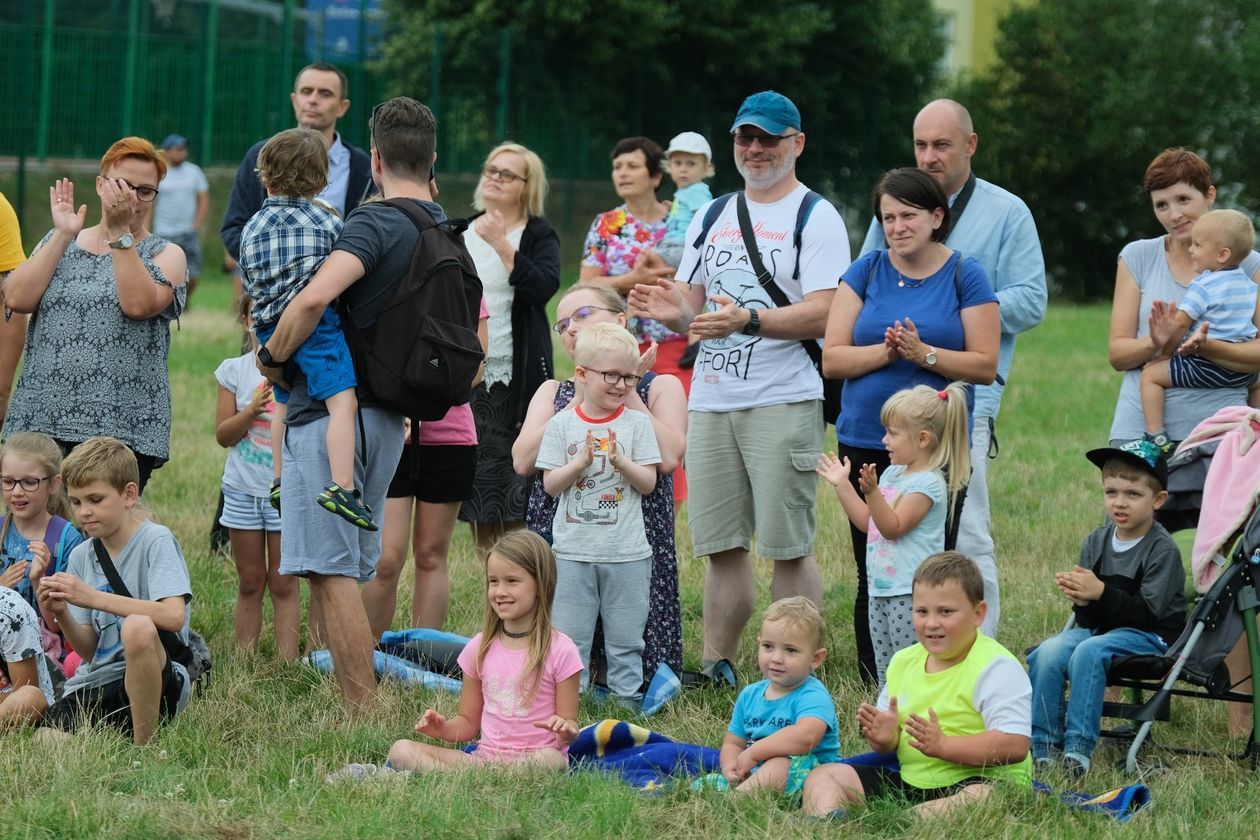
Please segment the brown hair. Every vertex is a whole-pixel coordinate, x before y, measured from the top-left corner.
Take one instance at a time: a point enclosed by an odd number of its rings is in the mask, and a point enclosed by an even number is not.
[[[952,581],[958,583],[971,604],[975,606],[984,601],[984,584],[982,575],[976,563],[965,555],[957,551],[944,551],[929,556],[917,569],[913,578],[912,587],[927,586],[936,587]]]
[[[1133,460],[1128,458],[1114,457],[1106,460],[1100,469],[1102,479],[1111,478],[1117,478],[1127,481],[1142,483],[1151,489],[1154,494],[1158,495],[1165,490],[1158,478],[1151,470],[1139,467]]]
[[[510,531],[498,540],[488,553],[482,570],[487,568],[490,555],[496,555],[519,567],[534,580],[537,588],[537,603],[535,609],[533,626],[529,632],[526,663],[519,684],[523,686],[528,682],[530,687],[525,694],[532,700],[536,695],[542,679],[544,663],[552,642],[551,611],[555,593],[557,574],[555,559],[551,546],[539,534],[523,529]],[[494,638],[503,627],[503,622],[486,596],[482,634],[476,658],[479,669]],[[483,587],[483,598],[487,593]]]
[[[1167,149],[1155,157],[1148,166],[1144,177],[1143,188],[1149,194],[1155,190],[1168,188],[1180,183],[1184,183],[1205,194],[1213,187],[1211,170],[1205,160],[1194,152],[1182,147]]]
[[[315,62],[302,68],[295,77],[294,82],[294,89],[296,92],[298,82],[302,74],[311,70],[322,72],[330,72],[337,75],[340,83],[340,99],[344,100],[348,98],[348,80],[346,75],[339,67],[327,62]]]
[[[45,469],[50,477],[61,478],[63,457],[60,447],[50,436],[37,432],[18,432],[11,435],[4,441],[3,450],[0,454],[0,461],[6,455],[12,454],[37,463]],[[50,489],[47,508],[48,512],[68,520],[72,518],[72,510],[62,482],[58,481]]]
[[[426,183],[430,180],[436,151],[436,117],[427,106],[410,97],[399,96],[378,105],[373,111],[369,124],[372,146],[377,152],[382,167],[391,174],[406,179]]]
[[[763,615],[763,623],[770,621],[783,621],[790,626],[806,633],[814,652],[825,648],[826,625],[823,617],[814,603],[804,596],[794,596],[776,601],[769,606]]]
[[[283,196],[312,198],[324,188],[328,181],[328,140],[322,133],[310,128],[293,128],[279,132],[266,141],[257,157],[257,170],[259,178],[268,191]]]
[[[64,460],[62,467],[63,479],[67,487],[82,487],[98,480],[103,481],[122,493],[130,482],[139,485],[139,469],[135,456],[127,446],[115,438],[106,436],[94,436],[79,444]]]
[[[882,223],[881,199],[886,195],[906,205],[932,213],[938,209],[944,210],[942,224],[931,232],[931,241],[942,242],[948,237],[951,225],[951,215],[947,196],[941,184],[926,172],[914,167],[903,167],[886,172],[878,181],[873,191],[874,216]]]
[[[154,147],[150,141],[142,137],[136,136],[129,136],[121,139],[112,144],[101,159],[100,166],[100,171],[103,176],[112,166],[124,159],[133,158],[154,164],[157,170],[157,179],[159,183],[164,177],[167,171],[167,166],[165,155]]]

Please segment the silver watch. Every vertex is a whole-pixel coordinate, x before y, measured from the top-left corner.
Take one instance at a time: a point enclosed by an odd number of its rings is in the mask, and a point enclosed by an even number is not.
[[[935,348],[928,346],[925,358],[925,362],[928,367],[934,367],[937,363],[937,354]]]
[[[130,232],[126,232],[114,240],[106,242],[111,249],[128,249],[132,247],[134,243],[134,237]]]

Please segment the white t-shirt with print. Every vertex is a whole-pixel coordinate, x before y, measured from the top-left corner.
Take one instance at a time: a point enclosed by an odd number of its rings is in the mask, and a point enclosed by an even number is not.
[[[822,381],[800,341],[739,334],[702,341],[694,369],[688,409],[699,411],[728,411],[822,399]],[[825,199],[814,206],[803,230],[799,280],[792,279],[796,261],[794,235],[798,210],[809,188],[802,184],[781,200],[766,204],[748,201],[749,213],[763,263],[791,303],[800,303],[808,293],[835,289],[850,260],[850,246],[846,226],[836,209]],[[676,276],[685,283],[705,286],[706,308],[717,308],[707,298],[718,295],[733,299],[741,308],[767,309],[775,306],[749,262],[737,217],[737,199],[729,199],[698,249],[692,246],[702,229],[706,208],[698,210],[686,234],[686,248]]]
[[[244,437],[229,449],[222,480],[223,485],[233,490],[258,498],[267,498],[274,471],[271,444],[271,424],[276,405],[272,399],[263,413],[253,418]],[[224,360],[215,371],[215,378],[221,386],[235,395],[236,411],[242,411],[252,403],[256,393],[270,385],[259,371],[253,353],[246,353],[239,357]]]
[[[45,659],[39,627],[39,617],[32,607],[15,590],[0,586],[0,658],[7,664],[30,660],[35,661],[39,688],[50,705],[54,700],[53,690]],[[0,672],[0,699],[13,692],[13,686],[3,672]]]

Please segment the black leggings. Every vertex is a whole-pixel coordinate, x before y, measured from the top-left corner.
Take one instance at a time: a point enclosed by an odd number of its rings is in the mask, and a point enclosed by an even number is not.
[[[867,534],[851,522],[850,528],[857,574],[857,586],[853,614],[853,625],[858,664],[859,676],[865,685],[872,686],[877,683],[877,673],[875,657],[869,626],[869,598],[866,565]],[[859,477],[862,464],[875,464],[877,474],[882,474],[890,464],[890,456],[886,450],[854,447],[838,443],[838,456],[850,460],[850,482],[860,495]]]

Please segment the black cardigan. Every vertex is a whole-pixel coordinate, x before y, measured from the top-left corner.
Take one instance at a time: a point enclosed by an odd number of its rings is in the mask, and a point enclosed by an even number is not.
[[[525,225],[508,283],[515,289],[511,313],[513,344],[512,378],[509,387],[509,406],[517,430],[523,422],[529,402],[540,385],[554,377],[552,334],[546,305],[559,289],[560,282],[561,254],[558,234],[552,225],[542,217],[530,217]]]

